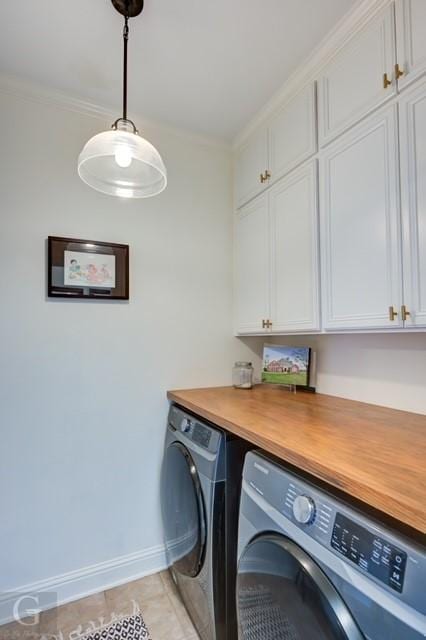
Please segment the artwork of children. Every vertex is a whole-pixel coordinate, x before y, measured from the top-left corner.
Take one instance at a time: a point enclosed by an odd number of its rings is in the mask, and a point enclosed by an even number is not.
[[[262,373],[262,382],[281,384],[287,384],[303,386],[309,386],[310,349],[305,347],[292,347],[273,345],[264,345]]]
[[[84,286],[106,288],[113,288],[116,286],[115,279],[115,256],[106,254],[69,251],[64,250],[64,286]]]

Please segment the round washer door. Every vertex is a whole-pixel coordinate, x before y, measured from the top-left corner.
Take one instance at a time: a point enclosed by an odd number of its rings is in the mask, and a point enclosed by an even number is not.
[[[239,562],[237,581],[237,597],[239,640],[365,640],[350,612],[334,587],[322,570],[303,549],[286,537],[276,534],[264,534],[253,540],[246,548]]]
[[[175,442],[167,447],[164,460],[162,484],[162,508],[167,552],[169,560],[175,570],[184,575],[195,577],[199,572],[202,566],[206,537],[206,527],[204,503],[200,481],[194,462],[188,449],[181,442]]]

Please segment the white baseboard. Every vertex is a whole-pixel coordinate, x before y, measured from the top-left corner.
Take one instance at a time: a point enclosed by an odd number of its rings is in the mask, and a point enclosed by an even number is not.
[[[6,594],[0,596],[0,625],[15,621],[14,609],[17,601],[24,595],[30,595],[34,596],[33,600],[22,601],[22,606],[27,606],[41,611],[76,600],[151,574],[161,571],[167,567],[164,545],[158,545],[153,547],[80,569],[30,584],[23,585]]]

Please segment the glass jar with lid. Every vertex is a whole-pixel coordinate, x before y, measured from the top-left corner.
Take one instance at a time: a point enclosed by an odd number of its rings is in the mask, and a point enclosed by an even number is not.
[[[252,388],[253,384],[253,367],[251,362],[241,361],[237,361],[234,365],[232,373],[232,382],[234,387],[242,389],[248,389]]]

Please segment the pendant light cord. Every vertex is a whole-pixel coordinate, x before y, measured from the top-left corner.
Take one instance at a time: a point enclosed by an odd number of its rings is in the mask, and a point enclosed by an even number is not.
[[[123,122],[127,125],[132,125],[134,134],[138,134],[136,127],[132,121],[127,119],[127,73],[128,51],[129,29],[129,0],[126,0],[126,12],[124,13],[123,42],[123,112],[122,117],[117,119],[112,125],[112,129],[117,130],[118,126],[118,123]]]
[[[123,120],[127,120],[127,55],[129,32],[128,22],[129,16],[125,15],[125,21],[123,31],[123,45],[124,49],[123,64]]]

